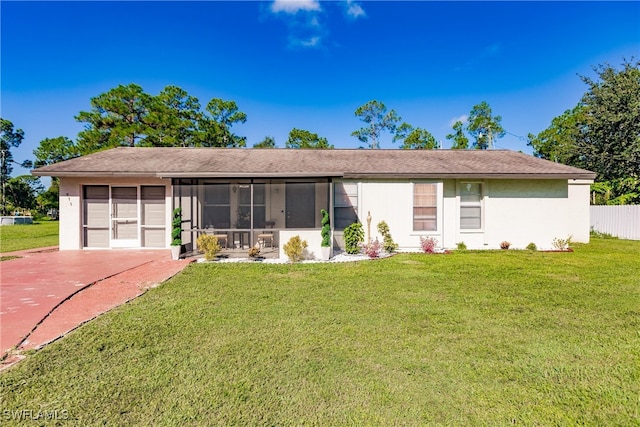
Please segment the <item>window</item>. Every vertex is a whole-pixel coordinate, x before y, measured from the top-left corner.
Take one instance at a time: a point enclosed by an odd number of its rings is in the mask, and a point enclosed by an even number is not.
[[[334,182],[334,216],[333,221],[335,230],[342,230],[358,220],[357,211],[358,198],[357,183],[339,182]]]
[[[203,224],[204,228],[217,228],[221,229],[230,228],[230,188],[229,184],[206,184],[204,187],[204,197]]]
[[[460,192],[460,229],[465,230],[476,230],[482,228],[482,183],[461,183]]]
[[[413,231],[437,231],[437,183],[414,183],[414,189],[413,212]]]

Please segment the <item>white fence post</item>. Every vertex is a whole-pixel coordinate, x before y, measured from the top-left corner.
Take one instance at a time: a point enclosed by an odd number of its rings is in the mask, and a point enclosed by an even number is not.
[[[608,206],[598,205],[596,206],[590,206],[590,223],[591,229],[595,231],[612,235],[623,239],[640,240],[640,205],[630,205]]]

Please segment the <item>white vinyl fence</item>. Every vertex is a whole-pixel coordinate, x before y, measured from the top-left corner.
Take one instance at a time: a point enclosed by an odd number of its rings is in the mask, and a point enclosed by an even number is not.
[[[622,205],[620,206],[590,206],[590,223],[591,229],[598,232],[610,234],[623,239],[640,240],[640,205]]]

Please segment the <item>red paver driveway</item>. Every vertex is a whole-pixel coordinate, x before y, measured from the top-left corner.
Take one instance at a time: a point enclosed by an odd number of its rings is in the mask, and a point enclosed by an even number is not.
[[[154,261],[166,261],[170,256],[168,250],[97,250],[59,251],[55,250],[42,252],[23,252],[21,258],[0,262],[0,354],[4,354],[23,340],[54,308],[77,292],[96,282]]]

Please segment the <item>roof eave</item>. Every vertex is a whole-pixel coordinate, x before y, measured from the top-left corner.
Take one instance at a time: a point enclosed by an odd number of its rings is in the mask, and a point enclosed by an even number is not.
[[[147,172],[124,172],[102,171],[82,172],[84,171],[54,171],[40,170],[36,169],[31,171],[31,174],[35,176],[67,177],[86,177],[84,176],[96,177],[158,177],[159,174]]]
[[[129,177],[152,178],[333,178],[356,179],[476,179],[578,179],[595,180],[596,173],[579,173],[519,174],[497,173],[492,174],[470,173],[465,174],[455,173],[391,173],[387,174],[375,172],[367,173],[353,173],[321,172],[307,173],[303,172],[275,173],[226,173],[188,172],[174,173],[168,172],[164,173],[142,172],[119,172],[99,171],[89,172],[67,171],[50,171],[37,169],[30,172],[35,176],[76,177],[90,176],[95,177]]]
[[[185,172],[175,173],[167,172],[165,173],[158,173],[153,176],[164,178],[330,178],[343,177],[344,174],[336,172],[314,172],[310,173],[304,172],[291,172],[271,173],[267,172],[263,173],[239,173],[217,172]]]
[[[413,174],[405,173],[400,174],[396,173],[385,174],[377,173],[344,173],[344,179],[373,179],[377,178],[394,179],[537,179],[578,179],[595,180],[596,174],[590,173],[549,173],[545,174],[499,173],[494,173],[490,174],[484,173],[416,173]]]

